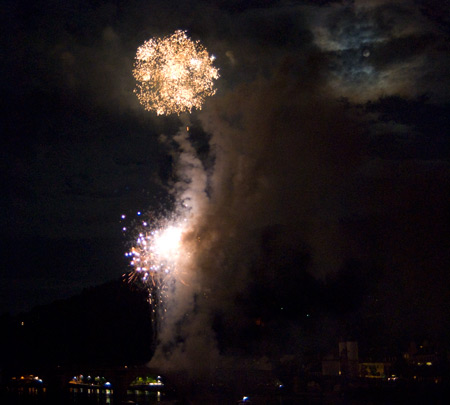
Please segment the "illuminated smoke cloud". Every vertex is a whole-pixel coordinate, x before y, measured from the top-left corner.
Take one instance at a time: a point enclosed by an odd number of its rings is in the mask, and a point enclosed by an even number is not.
[[[189,139],[188,131],[184,128],[171,139],[177,143],[175,167],[177,179],[173,187],[174,196],[180,208],[183,230],[179,245],[180,253],[176,262],[174,288],[168,295],[163,325],[158,335],[159,344],[150,365],[163,369],[173,368],[199,375],[213,368],[220,357],[213,325],[215,316],[220,313],[224,324],[237,332],[253,321],[240,311],[238,297],[243,297],[253,282],[277,280],[277,259],[267,264],[261,242],[265,233],[273,238],[274,258],[282,258],[289,254],[307,249],[312,258],[309,271],[323,272],[340,267],[344,247],[335,242],[343,239],[336,221],[340,213],[332,211],[334,202],[341,199],[342,179],[358,165],[360,132],[342,103],[333,100],[321,68],[327,63],[315,54],[305,64],[286,61],[270,79],[258,79],[249,84],[238,86],[220,98],[215,98],[199,116],[203,130],[210,135],[210,150],[214,157],[214,167],[206,172]]]
[[[153,38],[143,44],[137,51],[133,74],[137,82],[137,87],[135,91],[139,100],[146,110],[155,111],[157,115],[179,114],[183,112],[190,112],[194,108],[200,109],[206,97],[216,94],[212,83],[219,77],[218,69],[213,66],[214,56],[210,56],[205,48],[197,41],[192,41],[187,35],[185,31],[178,30],[173,35],[162,38]]]
[[[178,161],[178,176],[183,181],[175,186],[178,196],[190,196],[186,201],[193,201],[195,215],[188,219],[188,228],[183,238],[183,250],[189,253],[189,260],[182,264],[183,271],[189,278],[189,288],[179,284],[168,320],[175,327],[167,328],[160,337],[164,343],[177,342],[159,347],[151,363],[154,367],[173,368],[200,375],[225,362],[232,367],[238,365],[229,357],[219,356],[213,325],[216,314],[220,314],[224,324],[237,335],[254,321],[239,304],[239,300],[246,296],[253,283],[277,283],[279,263],[294,251],[303,253],[304,245],[313,257],[310,271],[323,272],[340,267],[345,247],[336,243],[342,236],[331,215],[330,200],[341,198],[342,178],[357,167],[359,130],[340,103],[329,98],[329,93],[320,76],[320,66],[312,66],[304,72],[301,81],[293,82],[289,72],[280,72],[269,80],[259,80],[237,88],[220,98],[216,98],[199,114],[203,129],[211,135],[210,149],[214,155],[214,168],[208,172],[208,194],[206,194],[206,174],[185,133],[181,132],[176,136],[179,146],[185,145]],[[267,264],[261,243],[264,233],[273,236],[275,249],[273,261]],[[304,268],[294,270],[301,272]]]

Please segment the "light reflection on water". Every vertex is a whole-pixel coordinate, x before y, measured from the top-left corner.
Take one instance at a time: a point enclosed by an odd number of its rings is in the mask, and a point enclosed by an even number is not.
[[[71,398],[74,404],[94,403],[99,404],[121,404],[125,401],[114,401],[114,390],[110,389],[103,390],[96,388],[95,389],[71,388],[70,390]],[[125,402],[129,404],[161,404],[165,402],[164,395],[161,391],[135,390],[127,390],[127,393]]]
[[[69,387],[69,393],[74,404],[75,403],[84,403],[83,401],[95,399],[97,404],[112,404],[112,400],[113,390],[111,389],[90,388],[84,387],[77,388]]]
[[[0,405],[7,405],[134,405],[179,405],[187,403],[197,405],[224,405],[237,404],[238,400],[232,395],[221,393],[212,393],[200,395],[196,395],[194,399],[190,398],[189,402],[177,401],[178,398],[167,396],[162,393],[152,392],[141,390],[128,390],[126,398],[115,398],[112,390],[106,390],[78,388],[58,394],[46,392],[42,389],[25,388],[9,392],[0,392]],[[422,395],[415,398],[410,396],[399,398],[385,397],[381,398],[369,396],[362,398],[348,398],[332,395],[255,395],[250,397],[252,405],[384,405],[388,404],[395,405],[421,405],[425,403],[432,405],[441,405],[449,401],[442,402],[439,397],[427,397],[427,401]],[[191,397],[189,392],[186,397]]]
[[[0,393],[0,404],[3,405],[95,405],[119,405],[126,404],[130,405],[134,404],[145,405],[163,405],[168,403],[163,393],[159,392],[151,392],[143,390],[128,390],[126,399],[118,399],[114,400],[114,393],[112,389],[85,388],[71,388],[67,391],[57,394],[49,394],[45,389],[27,388],[22,388],[12,391]]]

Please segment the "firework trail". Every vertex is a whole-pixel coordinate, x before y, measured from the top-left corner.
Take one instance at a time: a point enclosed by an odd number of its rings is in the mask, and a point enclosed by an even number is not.
[[[214,56],[210,56],[205,48],[197,41],[192,41],[187,35],[185,31],[178,30],[174,34],[161,38],[152,38],[139,47],[136,54],[133,75],[137,82],[137,87],[135,91],[139,100],[146,110],[155,111],[157,115],[179,114],[183,112],[191,112],[193,108],[200,109],[206,97],[215,95],[214,82],[219,77],[218,69],[213,66]]]

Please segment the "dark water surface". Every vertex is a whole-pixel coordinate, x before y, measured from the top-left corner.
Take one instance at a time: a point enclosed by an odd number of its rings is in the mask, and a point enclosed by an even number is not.
[[[231,394],[223,393],[206,393],[194,395],[187,394],[184,397],[155,392],[137,391],[128,391],[125,398],[116,397],[111,391],[105,392],[80,392],[66,391],[55,393],[39,390],[41,391],[4,391],[0,393],[0,405],[129,405],[195,405],[199,404],[216,405],[246,404],[251,405],[365,405],[401,404],[416,405],[422,404],[441,405],[448,404],[447,397],[438,392],[418,395],[412,392],[403,392],[399,395],[380,393],[366,393],[362,395],[356,395],[346,396],[334,394],[311,394],[257,395],[251,396],[247,402]]]

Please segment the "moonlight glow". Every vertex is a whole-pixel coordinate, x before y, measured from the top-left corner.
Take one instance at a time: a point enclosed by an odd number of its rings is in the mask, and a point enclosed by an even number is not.
[[[135,91],[139,100],[146,110],[155,111],[157,115],[179,114],[186,111],[190,112],[194,108],[200,109],[206,97],[214,95],[213,81],[219,77],[218,69],[213,66],[214,56],[210,56],[205,48],[197,41],[192,41],[187,35],[185,31],[178,30],[173,35],[162,38],[153,38],[143,44],[137,51],[133,73],[137,83]]]

